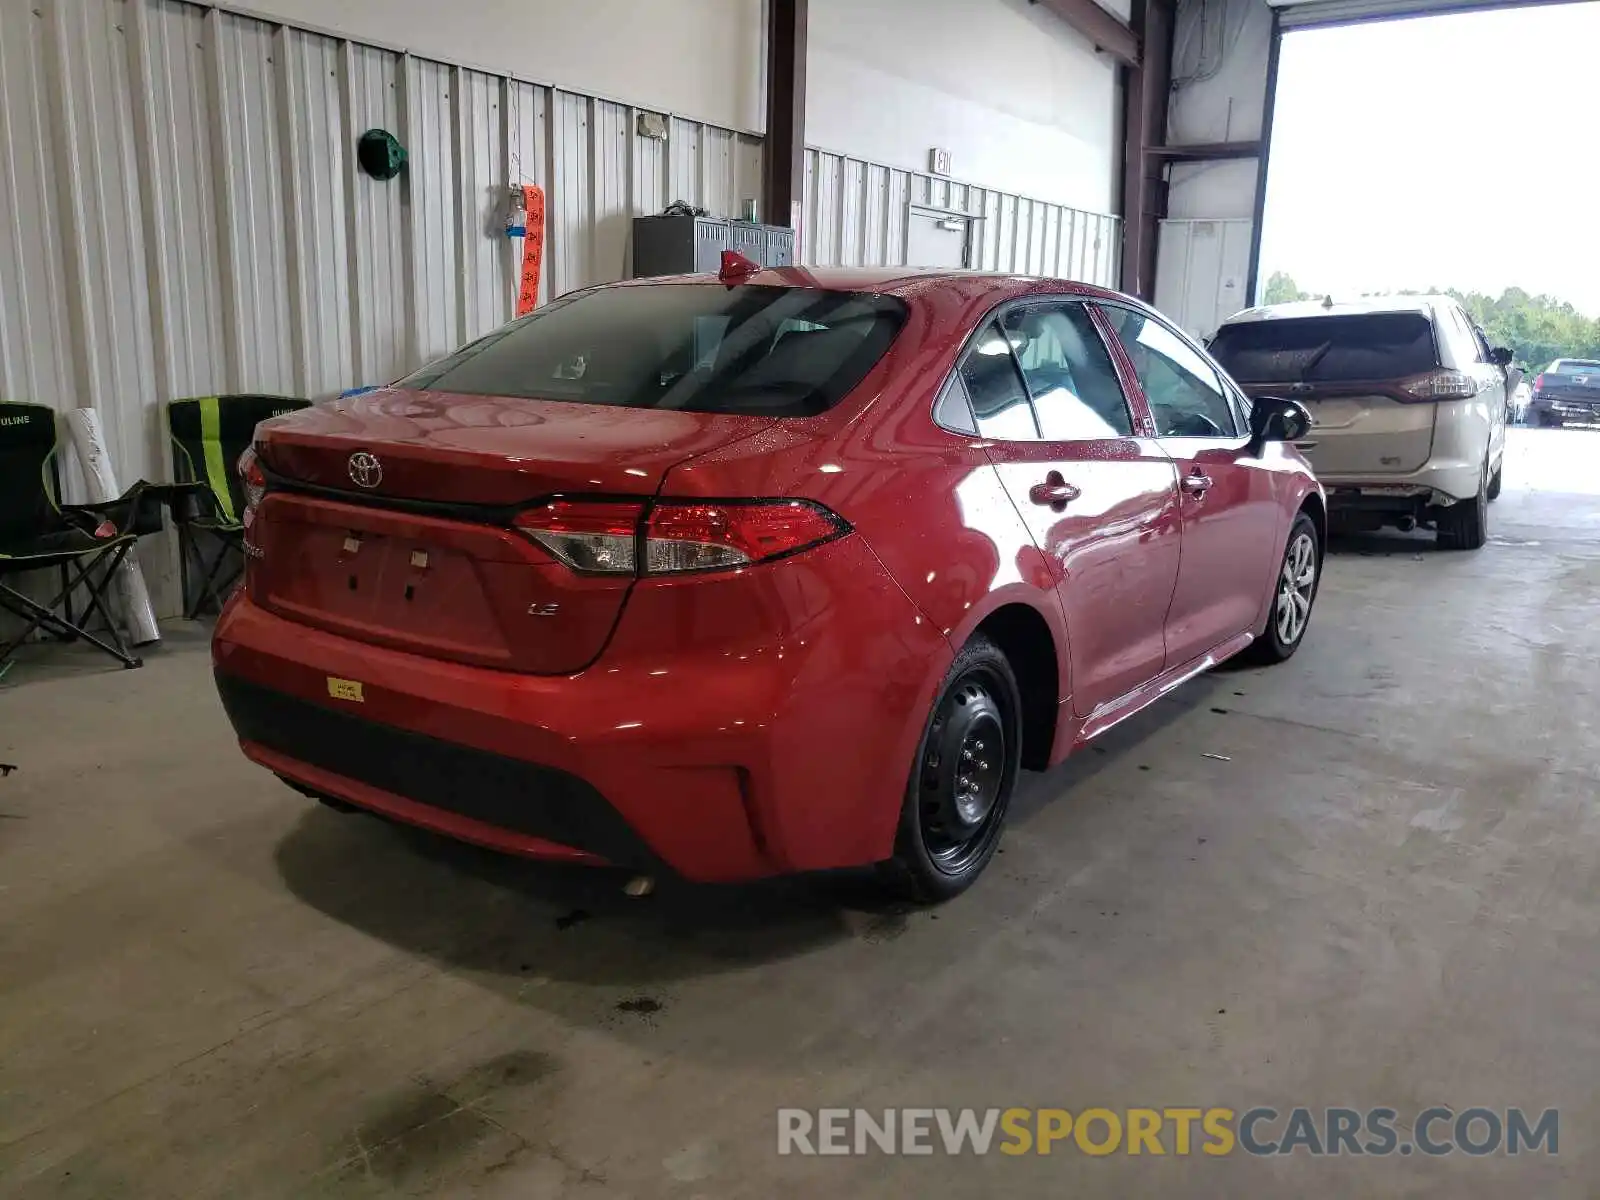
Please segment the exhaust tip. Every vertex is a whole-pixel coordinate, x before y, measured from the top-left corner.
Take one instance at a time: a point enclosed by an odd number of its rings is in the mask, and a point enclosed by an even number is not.
[[[279,779],[293,790],[338,812],[348,814],[358,814],[364,811],[360,808],[345,801],[326,795],[285,776],[279,775]]]

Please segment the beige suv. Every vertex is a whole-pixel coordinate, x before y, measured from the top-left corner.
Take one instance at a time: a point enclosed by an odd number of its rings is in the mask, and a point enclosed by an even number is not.
[[[1235,315],[1222,325],[1210,345],[1211,352],[1250,396],[1281,396],[1302,402],[1313,416],[1313,429],[1299,445],[1327,490],[1330,518],[1346,528],[1433,527],[1440,547],[1473,550],[1486,541],[1488,504],[1500,494],[1508,397],[1521,375],[1508,371],[1511,351],[1491,348],[1460,304],[1444,296],[1399,296],[1345,303],[1301,302],[1254,308]]]

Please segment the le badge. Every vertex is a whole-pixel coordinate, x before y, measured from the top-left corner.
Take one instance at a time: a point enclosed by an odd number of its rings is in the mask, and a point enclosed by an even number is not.
[[[360,703],[364,702],[363,687],[361,681],[345,679],[329,676],[327,680],[327,687],[328,693],[332,698]]]

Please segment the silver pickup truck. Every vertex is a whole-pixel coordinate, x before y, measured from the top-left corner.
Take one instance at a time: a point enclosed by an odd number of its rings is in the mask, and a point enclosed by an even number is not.
[[[1600,361],[1580,359],[1558,359],[1534,380],[1528,411],[1530,422],[1539,426],[1559,427],[1568,422],[1600,423]]]

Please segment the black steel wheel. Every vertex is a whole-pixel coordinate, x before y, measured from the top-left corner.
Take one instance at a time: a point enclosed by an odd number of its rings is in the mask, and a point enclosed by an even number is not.
[[[985,868],[997,849],[1020,766],[1021,701],[1014,674],[1004,653],[980,635],[965,646],[952,665],[927,722],[905,795],[894,858],[887,866],[890,879],[902,893],[923,903],[949,899],[969,886]]]

